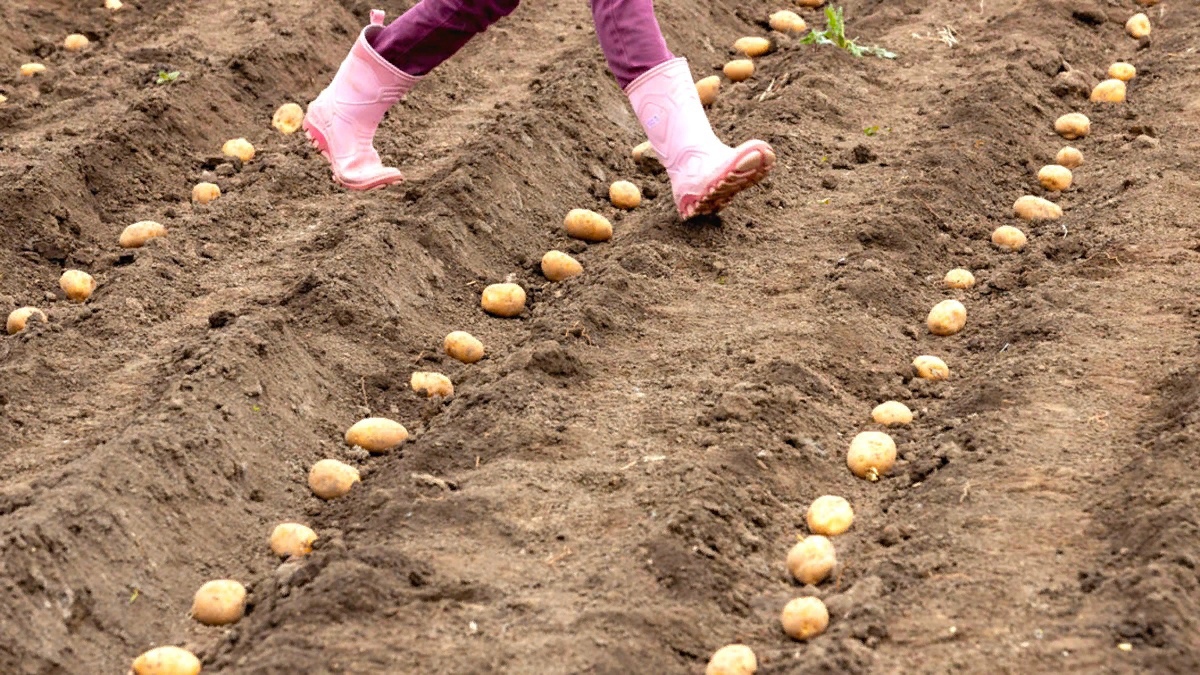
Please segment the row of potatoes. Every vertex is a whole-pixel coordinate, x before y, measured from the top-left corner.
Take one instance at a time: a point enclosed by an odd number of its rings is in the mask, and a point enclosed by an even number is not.
[[[837,565],[836,550],[830,538],[847,531],[853,522],[853,510],[847,499],[827,494],[814,501],[807,512],[807,524],[811,533],[792,547],[786,558],[786,566],[792,577],[804,585],[816,585],[827,579]],[[897,453],[896,443],[888,433],[877,431],[863,431],[852,439],[846,458],[848,468],[857,477],[875,482],[895,465]],[[822,633],[828,627],[829,615],[824,603],[816,597],[799,597],[788,602],[781,613],[780,622],[785,633],[794,639],[805,640]],[[744,644],[731,644],[716,650],[708,664],[705,675],[753,675],[757,670],[757,659],[752,649]],[[1060,192],[1069,188],[1073,179],[1071,171],[1083,163],[1083,155],[1078,149],[1066,145],[1056,154],[1056,164],[1044,166],[1037,174],[1038,181],[1047,191]],[[949,336],[960,332],[966,326],[967,310],[959,300],[948,299],[935,304],[927,317],[927,328],[934,336]],[[1136,76],[1136,68],[1127,62],[1116,62],[1108,70],[1109,78],[1096,86],[1090,96],[1092,102],[1120,103],[1125,101],[1127,83]],[[1049,220],[1062,216],[1062,210],[1057,204],[1035,196],[1023,196],[1014,205],[1015,216],[1027,221]],[[873,422],[887,427],[911,424],[914,413],[900,401],[885,401],[871,411]],[[950,371],[944,360],[932,355],[922,355],[913,360],[912,366],[916,377],[933,381],[949,379]],[[1079,113],[1070,113],[1055,120],[1055,131],[1067,140],[1082,139],[1090,133],[1090,119]],[[1025,234],[1015,227],[1002,226],[992,233],[992,242],[1001,250],[1020,251],[1028,243]],[[942,282],[949,289],[969,289],[976,284],[975,276],[968,270],[957,267],[946,274]],[[1139,39],[1151,33],[1147,15],[1139,13],[1129,20],[1125,27],[1130,36]],[[1145,5],[1157,4],[1158,0],[1138,0]],[[704,96],[704,79],[696,84]],[[776,15],[772,15],[772,28],[776,28]],[[710,85],[713,99],[717,87]]]

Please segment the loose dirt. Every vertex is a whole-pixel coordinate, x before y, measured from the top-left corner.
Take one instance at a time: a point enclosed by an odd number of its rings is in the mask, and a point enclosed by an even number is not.
[[[206,673],[699,673],[712,650],[738,640],[755,648],[762,673],[1200,672],[1200,481],[1193,467],[1200,436],[1200,235],[1195,230],[1200,199],[1200,8],[1173,0],[1150,9],[1155,33],[1140,43],[1123,34],[1134,1],[845,0],[851,34],[901,54],[893,63],[780,37],[749,82],[725,86],[710,115],[723,139],[764,138],[781,157],[776,174],[717,219],[679,224],[665,176],[637,169],[628,153],[644,137],[597,49],[585,2],[530,1],[425,80],[385,121],[376,145],[409,175],[405,185],[364,195],[340,191],[302,137],[278,135],[269,122],[280,103],[309,101],[330,78],[372,5],[359,0],[130,1],[116,14],[93,2],[14,0],[0,7],[0,94],[0,311],[35,303],[52,319],[0,343],[0,673],[122,673],[136,654],[158,644],[186,645],[204,658]],[[1060,221],[1025,227],[1031,245],[1019,255],[995,251],[987,240],[1021,194],[1045,196],[1034,175],[1063,146],[1051,123],[1069,110],[1088,113],[1094,125]],[[702,76],[717,73],[737,36],[767,33],[765,18],[783,4],[660,2],[668,42]],[[783,565],[812,499],[825,493],[849,497],[858,519],[836,542],[843,568],[821,588],[796,588]],[[872,485],[845,470],[844,448],[886,398],[908,402],[918,419],[896,435],[902,459],[893,474]],[[237,578],[251,590],[247,617],[231,629],[201,627],[186,615],[194,589],[212,578]],[[414,435],[400,453],[371,459],[340,442],[345,428],[369,413],[401,420]],[[821,595],[834,615],[829,632],[807,644],[791,642],[777,626],[780,607],[797,594]],[[360,466],[365,481],[343,500],[323,504],[304,485],[308,466],[329,456]],[[280,565],[266,546],[273,525],[298,519],[321,534],[311,559]],[[560,221],[569,207],[597,208],[615,221],[613,242],[588,247],[565,239]],[[518,320],[490,319],[477,306],[481,287],[510,278],[529,290],[529,310]],[[1125,106],[1088,104],[1085,92],[1116,59],[1138,65]],[[971,313],[964,333],[936,339],[922,325],[929,307],[958,296]],[[442,355],[442,337],[466,329],[485,341],[490,357],[470,367]],[[548,285],[536,267],[548,248],[570,251],[587,269],[583,277]],[[414,369],[444,371],[457,386],[452,401],[428,402],[406,386]],[[55,290],[63,268],[87,269],[101,284],[87,306],[70,304]],[[163,221],[170,234],[133,253],[116,248],[121,228],[142,218]],[[640,210],[617,214],[605,203],[609,181],[635,180],[650,198]],[[945,384],[913,380],[908,365],[921,352],[942,355],[954,373]],[[218,157],[222,142],[243,135],[259,148],[258,158],[239,168]],[[941,288],[941,276],[956,265],[971,268],[982,283],[965,293]],[[188,204],[192,184],[216,181],[225,195],[207,207]],[[76,55],[60,47],[68,32],[87,34],[92,47]],[[32,81],[15,73],[31,59],[50,68]],[[155,85],[159,71],[178,71],[174,84]]]

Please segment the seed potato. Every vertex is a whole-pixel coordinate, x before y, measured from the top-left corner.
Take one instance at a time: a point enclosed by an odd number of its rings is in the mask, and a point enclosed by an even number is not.
[[[0,94],[0,105],[2,105],[6,103],[8,99],[6,95]]]
[[[609,194],[611,203],[617,208],[626,209],[633,209],[639,206],[641,202],[641,191],[634,183],[627,181],[622,180],[613,182],[610,186]]]
[[[45,65],[38,63],[27,63],[20,66],[19,72],[21,76],[28,77],[32,77],[44,73],[47,69]]]
[[[878,405],[872,410],[871,417],[874,422],[887,426],[904,426],[910,424],[913,420],[913,412],[904,404],[897,401],[887,401]]]
[[[541,262],[541,268],[544,275],[548,280],[555,282],[578,276],[583,272],[582,265],[573,257],[560,251],[552,250],[544,255]]]
[[[1030,221],[1056,220],[1063,215],[1063,211],[1058,205],[1043,198],[1027,195],[1021,197],[1015,202],[1013,207],[1015,215],[1023,220]]]
[[[757,662],[755,654],[748,646],[741,644],[732,644],[720,648],[712,655],[705,671],[705,675],[754,675],[757,671]]]
[[[14,310],[7,316],[6,329],[9,335],[13,335],[22,331],[26,328],[30,318],[35,318],[44,323],[48,323],[48,318],[43,311],[35,307],[26,306]]]
[[[274,114],[272,120],[272,126],[285,135],[293,134],[301,128],[304,118],[304,111],[297,103],[289,102],[280,106]]]
[[[650,141],[644,141],[633,148],[631,152],[631,157],[635,163],[641,163],[645,161],[652,160],[657,161],[657,156],[653,149],[652,145]]]
[[[565,216],[564,225],[568,236],[590,242],[601,242],[611,240],[613,233],[613,227],[607,218],[593,211],[585,209],[573,209]]]
[[[854,512],[848,501],[843,497],[831,495],[827,495],[817,498],[810,506],[806,515],[806,520],[809,528],[812,533],[828,537],[840,535],[849,529],[854,519]]]
[[[1137,13],[1128,20],[1125,27],[1128,34],[1135,39],[1140,39],[1149,35],[1152,31],[1150,19],[1145,13]]]
[[[69,51],[77,52],[85,49],[89,46],[90,42],[88,38],[81,34],[69,34],[64,41],[64,48]]]
[[[1129,82],[1135,78],[1137,73],[1135,66],[1126,62],[1116,62],[1111,65],[1107,71],[1108,77],[1125,82]]]
[[[1055,130],[1059,135],[1068,140],[1073,140],[1083,138],[1090,134],[1090,120],[1084,115],[1080,113],[1069,113],[1059,117],[1055,123]]]
[[[237,138],[226,141],[222,147],[222,152],[224,156],[236,157],[244,163],[251,161],[255,156],[255,149],[253,145],[244,138]]]
[[[463,331],[453,331],[446,336],[443,343],[444,349],[449,356],[461,362],[471,364],[476,363],[484,357],[485,351],[483,343],[472,335]]]
[[[781,10],[771,14],[769,18],[769,25],[774,30],[783,33],[801,33],[807,30],[806,22],[797,14],[789,10]]]
[[[207,204],[217,199],[221,196],[221,190],[216,184],[208,182],[201,182],[194,186],[192,192],[192,202],[199,204]]]
[[[931,333],[940,336],[948,336],[956,334],[964,328],[967,318],[966,308],[961,302],[955,299],[947,299],[936,304],[931,310],[927,318],[927,326]]]
[[[819,7],[824,4],[824,0],[797,0],[797,4],[802,7],[813,8]]]
[[[1067,168],[1072,170],[1083,164],[1084,160],[1082,152],[1075,148],[1070,146],[1065,146],[1056,154],[1056,163]]]
[[[233,580],[225,579],[210,581],[202,585],[195,595],[190,615],[198,622],[212,626],[233,624],[240,620],[244,615],[246,600],[246,590],[242,584]]]
[[[96,287],[96,282],[90,274],[79,270],[66,270],[61,276],[59,282],[60,287],[64,293],[70,300],[82,303],[89,299]]]
[[[718,98],[720,83],[720,77],[715,75],[700,79],[695,84],[698,95],[702,104],[706,106],[712,105]]]
[[[139,656],[133,661],[132,669],[133,675],[199,675],[202,668],[200,660],[189,651],[175,646],[162,646],[147,651]]]
[[[1126,101],[1126,84],[1123,80],[1117,79],[1108,79],[1098,83],[1091,93],[1090,98],[1091,102],[1116,103],[1122,103]]]
[[[313,544],[318,538],[317,534],[310,528],[298,523],[281,523],[274,528],[269,541],[272,552],[282,558],[307,556],[311,553]]]
[[[757,57],[768,53],[773,46],[768,38],[748,36],[737,39],[733,46],[734,50],[744,54],[749,57]]]
[[[512,283],[491,284],[484,289],[481,298],[481,306],[488,313],[498,317],[509,318],[519,316],[524,309],[526,301],[526,293],[519,285]]]
[[[1055,191],[1059,192],[1064,191],[1071,186],[1073,179],[1073,175],[1070,169],[1064,166],[1063,165],[1047,165],[1041,168],[1038,173],[1038,179],[1043,188],[1049,191]]]
[[[1027,242],[1026,236],[1020,229],[1007,225],[996,228],[991,237],[991,241],[997,246],[1003,249],[1011,251],[1020,251],[1026,246]]]
[[[894,440],[886,433],[875,431],[865,431],[858,434],[851,442],[847,455],[847,465],[855,476],[874,482],[891,470],[895,463],[897,452]]]
[[[115,11],[120,9],[124,6],[122,0],[106,0],[105,5],[107,9]]]
[[[947,272],[943,280],[944,283],[947,287],[957,289],[968,289],[973,287],[976,282],[974,275],[968,270],[960,268],[956,268]]]
[[[410,379],[410,384],[413,391],[419,394],[424,393],[427,398],[452,396],[454,392],[454,387],[450,378],[443,374],[434,372],[414,372]]]
[[[404,426],[390,419],[378,417],[372,417],[361,420],[350,427],[346,432],[344,437],[346,444],[362,448],[373,454],[382,454],[390,451],[403,444],[410,437]]]
[[[934,381],[947,380],[950,375],[950,371],[946,363],[941,359],[935,356],[929,355],[922,355],[915,358],[912,365],[917,376],[923,379]]]
[[[167,235],[166,227],[154,221],[140,221],[125,228],[119,238],[119,243],[122,248],[130,249],[143,247],[149,240]]]
[[[828,626],[829,616],[826,606],[818,597],[801,597],[789,601],[782,611],[780,619],[783,630],[790,637],[796,640],[807,640],[817,636],[824,632]]]
[[[314,464],[309,473],[308,480],[310,488],[317,497],[327,500],[339,498],[348,494],[355,484],[361,482],[361,478],[357,469],[337,460],[331,459],[323,459]]]
[[[755,67],[753,61],[746,59],[732,60],[725,64],[723,71],[726,77],[734,82],[740,82],[750,78],[754,73]]]
[[[835,547],[829,539],[822,535],[817,534],[808,536],[793,546],[787,555],[786,562],[789,573],[799,582],[806,585],[817,585],[826,579],[832,572],[837,563]]]

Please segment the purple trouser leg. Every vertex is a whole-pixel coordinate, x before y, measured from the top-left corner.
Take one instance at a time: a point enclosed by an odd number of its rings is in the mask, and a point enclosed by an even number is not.
[[[516,9],[520,0],[423,0],[369,39],[378,53],[402,71],[414,76],[423,76],[462,48],[471,38]],[[599,41],[611,71],[622,88],[650,69],[672,58],[658,25],[651,0],[592,0],[592,11]]]

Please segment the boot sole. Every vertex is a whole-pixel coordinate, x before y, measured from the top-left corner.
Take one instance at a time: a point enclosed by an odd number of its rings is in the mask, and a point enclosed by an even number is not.
[[[739,148],[740,153],[709,186],[703,197],[686,207],[680,214],[684,220],[699,216],[713,214],[725,207],[738,193],[757,184],[767,176],[774,167],[776,158],[772,149],[765,143],[751,143],[746,148]]]
[[[330,163],[333,181],[337,184],[350,190],[365,191],[382,188],[403,181],[403,177],[384,178],[364,183],[351,183],[344,180],[332,169],[333,163],[328,147],[327,141],[315,125],[311,125],[306,118],[301,126],[311,146],[317,150]]]

